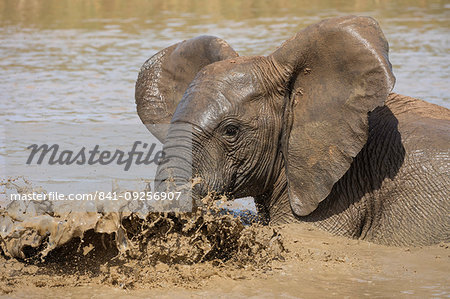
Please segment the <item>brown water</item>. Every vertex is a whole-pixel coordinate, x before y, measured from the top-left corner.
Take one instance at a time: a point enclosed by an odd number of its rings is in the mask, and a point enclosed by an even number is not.
[[[293,1],[286,0],[222,1],[217,0],[193,1],[121,1],[117,0],[105,1],[16,1],[1,0],[0,8],[0,122],[45,120],[59,122],[117,122],[121,121],[138,122],[134,102],[134,85],[139,68],[146,59],[157,51],[181,40],[204,34],[216,35],[226,40],[242,55],[254,55],[269,54],[285,40],[302,28],[324,18],[349,14],[368,15],[378,19],[391,47],[390,57],[397,80],[395,91],[450,107],[449,95],[450,91],[449,49],[450,5],[447,1]]]
[[[445,106],[450,107],[449,61],[450,5],[447,1],[293,1],[287,0],[221,1],[217,0],[189,1],[168,0],[164,1],[124,0],[96,1],[74,1],[0,0],[0,124],[7,124],[44,122],[94,124],[99,122],[139,124],[134,102],[134,85],[139,68],[146,59],[159,50],[181,40],[204,34],[215,35],[225,39],[242,55],[262,55],[270,53],[285,40],[301,29],[324,18],[352,14],[372,16],[378,20],[390,44],[390,57],[397,80],[394,91]],[[293,228],[284,231],[291,253],[286,262],[274,266],[272,272],[254,277],[246,271],[231,277],[217,275],[187,286],[171,286],[164,288],[127,291],[99,283],[79,285],[75,284],[41,283],[51,279],[44,276],[12,291],[9,295],[21,297],[33,293],[38,297],[51,295],[58,296],[106,297],[127,295],[148,296],[164,296],[271,297],[275,296],[298,297],[329,297],[336,295],[353,297],[424,296],[449,297],[449,278],[450,267],[448,249],[438,246],[420,249],[388,248],[362,242],[348,241],[317,232]],[[0,158],[8,150],[4,142],[0,147]],[[295,236],[292,231],[301,235],[300,243],[294,243]],[[115,137],[102,135],[99,139],[109,140]]]

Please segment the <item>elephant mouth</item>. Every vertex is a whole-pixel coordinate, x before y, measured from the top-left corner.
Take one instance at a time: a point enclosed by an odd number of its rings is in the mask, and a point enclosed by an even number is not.
[[[182,192],[184,200],[188,200],[192,202],[192,208],[203,206],[205,198],[215,201],[219,200],[223,200],[227,201],[246,196],[239,196],[234,190],[235,185],[233,184],[228,187],[220,188],[214,188],[208,185],[203,177],[195,176],[190,179],[184,180],[179,178],[169,177],[164,179],[160,179],[155,182],[156,191],[161,192]]]
[[[216,198],[216,192],[208,191],[208,188],[205,188],[204,180],[198,176],[190,178],[182,177],[170,174],[166,175],[160,173],[157,177],[155,181],[155,192],[164,192],[172,194],[181,194],[177,199],[183,202],[179,204],[183,206],[189,205],[190,210],[203,205],[202,201],[206,197]]]

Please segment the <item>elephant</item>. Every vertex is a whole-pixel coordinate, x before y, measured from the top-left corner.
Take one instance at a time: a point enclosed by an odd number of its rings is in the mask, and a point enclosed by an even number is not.
[[[143,64],[136,83],[135,98],[139,117],[151,132],[164,143],[164,150],[169,160],[159,166],[156,176],[158,190],[164,190],[171,176],[176,177],[178,184],[189,182],[194,177],[201,177],[201,182],[194,187],[194,202],[209,192],[226,195],[232,198],[253,197],[258,213],[265,223],[278,224],[297,222],[309,222],[333,234],[392,246],[427,245],[449,241],[449,181],[450,109],[392,92],[395,81],[388,55],[388,43],[377,21],[369,17],[347,16],[327,19],[304,28],[267,56],[240,57],[225,40],[211,36],[201,36],[180,42],[158,52]],[[192,172],[186,171],[187,157],[190,152]],[[188,124],[191,129],[171,129],[178,124]],[[162,129],[157,124],[168,124],[169,129]],[[191,149],[187,151],[185,142],[191,141]]]

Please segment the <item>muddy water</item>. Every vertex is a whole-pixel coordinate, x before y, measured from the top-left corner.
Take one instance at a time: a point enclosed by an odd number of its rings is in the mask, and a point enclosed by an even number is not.
[[[428,100],[450,108],[448,41],[450,20],[448,1],[247,1],[82,1],[8,1],[2,0],[0,6],[0,123],[16,121],[27,122],[42,120],[58,122],[137,122],[134,103],[134,84],[139,68],[147,58],[162,48],[182,40],[203,34],[211,34],[224,38],[242,55],[268,54],[298,30],[323,18],[351,14],[374,16],[379,21],[391,47],[390,56],[397,79],[395,91]]]
[[[19,262],[12,260],[6,261],[0,256],[0,271],[5,274],[5,279],[0,280],[0,291],[8,297],[47,298],[58,298],[70,296],[84,298],[109,298],[113,297],[140,298],[202,298],[206,297],[229,298],[362,298],[399,298],[446,298],[450,296],[449,277],[449,247],[444,244],[421,248],[392,248],[329,235],[305,224],[290,224],[275,229],[282,237],[284,250],[282,259],[276,259],[259,268],[252,262],[233,264],[218,264],[205,263],[189,265],[176,265],[158,264],[153,268],[144,260],[104,269],[94,275],[80,274],[70,268],[64,270],[65,266],[57,265],[58,270],[48,270],[31,265],[25,266]],[[121,272],[122,268],[133,269]]]
[[[40,123],[89,124],[103,123],[139,125],[134,103],[134,84],[139,68],[146,59],[160,49],[184,39],[203,34],[210,34],[224,38],[242,55],[255,55],[268,54],[297,31],[324,18],[352,14],[372,16],[379,21],[390,44],[390,57],[397,80],[395,91],[449,107],[449,47],[450,7],[447,1],[291,1],[287,0],[263,1],[127,1],[123,0],[101,1],[4,1],[0,2],[0,125]],[[443,246],[418,249],[388,248],[362,242],[348,241],[317,232],[291,227],[284,231],[291,253],[286,262],[274,265],[271,271],[256,276],[245,270],[229,276],[213,275],[188,286],[194,290],[172,284],[165,288],[125,291],[100,282],[90,285],[84,281],[81,287],[76,283],[50,283],[51,278],[41,277],[30,281],[25,287],[13,288],[9,296],[25,296],[31,293],[41,296],[50,292],[58,297],[69,292],[73,296],[91,296],[106,297],[130,294],[145,297],[150,294],[164,296],[243,296],[270,297],[281,294],[288,297],[331,296],[335,294],[355,297],[364,296],[449,296],[447,275],[450,270],[448,249]],[[102,135],[97,137],[104,143],[110,142],[115,136]],[[0,159],[8,151],[4,141],[0,146]],[[65,132],[56,131],[52,133],[56,139]],[[5,176],[5,168],[0,173]]]

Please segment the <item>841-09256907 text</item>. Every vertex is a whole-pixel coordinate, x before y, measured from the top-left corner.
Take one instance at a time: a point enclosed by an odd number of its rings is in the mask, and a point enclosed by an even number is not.
[[[39,193],[17,194],[19,193],[10,194],[10,200],[24,200],[31,201],[29,200],[39,201],[48,200],[52,201],[77,200],[122,200],[124,199],[128,201],[133,200],[151,201],[178,200],[183,192],[167,192],[137,191],[120,193],[116,192],[109,192],[97,191],[94,193],[75,193],[65,194],[58,192]]]

